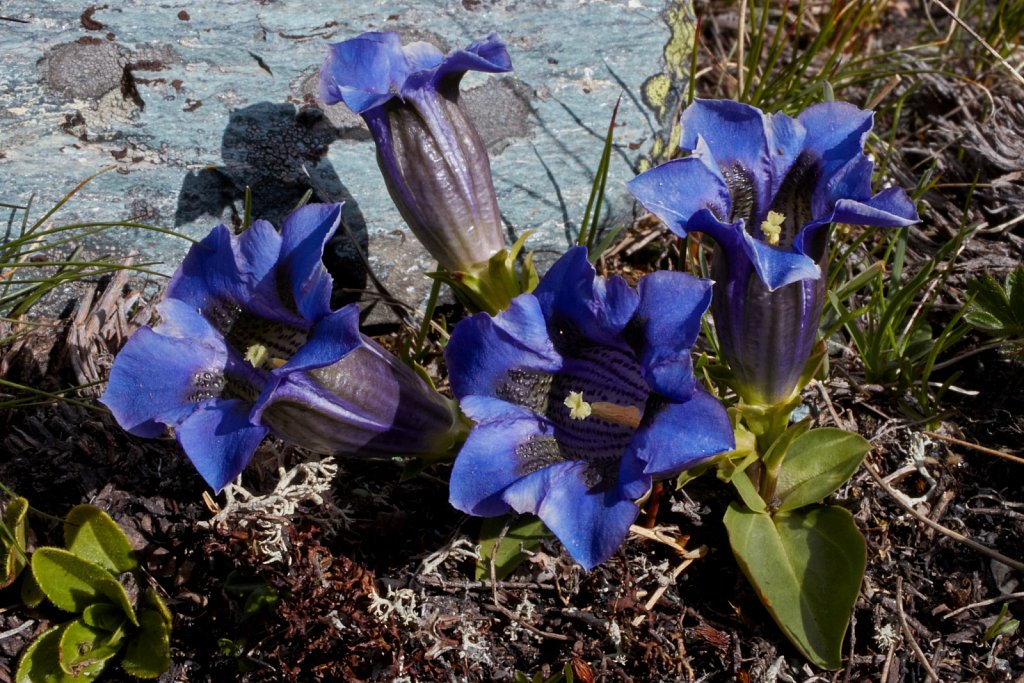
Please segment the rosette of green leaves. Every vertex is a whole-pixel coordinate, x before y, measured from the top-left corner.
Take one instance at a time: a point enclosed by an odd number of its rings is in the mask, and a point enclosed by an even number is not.
[[[169,639],[172,623],[171,614],[156,592],[148,588],[134,601],[120,578],[137,571],[138,564],[127,537],[106,513],[90,505],[78,505],[69,512],[64,525],[65,549],[41,546],[31,556],[32,576],[40,592],[58,608],[76,615],[74,619],[50,628],[29,645],[23,654],[15,678],[16,683],[66,683],[95,680],[108,664],[119,654],[121,669],[138,678],[157,678],[170,664]]]

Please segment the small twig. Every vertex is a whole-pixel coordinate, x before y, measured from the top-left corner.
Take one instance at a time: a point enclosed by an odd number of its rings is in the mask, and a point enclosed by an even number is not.
[[[956,615],[968,610],[998,604],[1002,602],[1018,600],[1024,599],[1024,592],[1017,592],[998,596],[978,602],[950,611],[942,616],[943,620],[951,618]]]
[[[876,483],[888,493],[898,505],[911,514],[921,522],[952,539],[964,544],[978,552],[1019,571],[1024,571],[1024,563],[1004,555],[980,543],[935,522],[912,507],[903,500],[903,494],[889,486],[871,464],[865,462],[864,466]]]
[[[950,443],[982,452],[991,455],[1003,458],[1019,464],[1024,464],[1024,458],[1007,453],[945,435],[929,431],[923,432],[928,436]]]
[[[932,371],[940,370],[955,364],[972,356],[994,349],[1000,348],[1006,344],[1005,339],[996,341],[981,345],[942,362],[932,365]]]
[[[841,429],[845,428],[844,423],[840,418],[835,409],[825,386],[820,380],[815,380],[814,382],[822,396],[831,415],[837,427]]]
[[[892,91],[902,80],[901,76],[898,74],[894,74],[887,81],[880,91],[865,105],[865,109],[872,110],[876,108]]]
[[[36,623],[33,619],[28,619],[17,627],[0,633],[0,640],[16,635]]]
[[[661,598],[668,588],[688,566],[694,562],[695,557],[688,557],[675,567],[671,575],[671,582],[666,582],[658,587],[651,596],[644,606],[644,612],[650,612]],[[632,626],[637,627],[642,623],[646,617],[644,613],[634,618],[631,622]],[[707,547],[702,547],[705,551]]]
[[[880,683],[888,683],[889,677],[889,673],[894,657],[896,649],[896,644],[894,643],[888,650],[883,668],[879,679]]]
[[[903,576],[897,576],[896,600],[897,614],[905,637],[909,642],[919,662],[929,675],[925,682],[933,680],[937,682],[940,680],[927,658],[914,637],[913,633],[907,622],[902,603],[902,598]]]
[[[567,642],[573,640],[569,636],[544,631],[533,626],[524,619],[500,603],[497,591],[496,568],[495,558],[502,543],[510,527],[510,521],[506,523],[496,540],[489,559],[489,569],[491,585],[493,608],[508,618],[536,635],[545,638]]]
[[[737,49],[737,95],[736,99],[741,99],[744,91],[744,54],[745,32],[747,0],[740,0],[739,15]]]
[[[1024,84],[1024,77],[989,44],[954,12],[939,0],[930,0],[933,4],[937,5],[949,15],[953,21],[960,26],[976,40],[1003,66],[1022,84]]]

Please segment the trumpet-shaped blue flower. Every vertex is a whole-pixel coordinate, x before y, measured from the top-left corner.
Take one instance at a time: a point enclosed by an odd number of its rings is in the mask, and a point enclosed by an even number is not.
[[[497,516],[513,511],[537,514],[586,569],[605,561],[623,542],[639,510],[634,501],[648,491],[653,479],[670,477],[734,446],[733,431],[723,406],[700,386],[693,375],[690,353],[710,298],[710,283],[678,272],[659,272],[644,277],[634,291],[622,278],[598,278],[584,248],[577,246],[555,263],[532,294],[518,295],[507,310],[493,317],[482,313],[458,323],[445,352],[452,389],[466,415],[477,422],[456,459],[451,478],[451,503],[458,509],[478,516]]]
[[[222,224],[192,248],[172,279],[160,308],[161,321],[156,327],[139,329],[114,360],[108,387],[102,398],[124,430],[142,437],[159,437],[170,428],[201,475],[216,491],[238,476],[268,432],[313,451],[369,456],[406,455],[443,452],[453,445],[460,429],[453,404],[432,390],[411,370],[359,331],[356,304],[332,312],[329,305],[332,281],[320,261],[324,245],[339,225],[341,205],[308,205],[287,216],[280,234],[266,221],[257,221],[237,238]]]
[[[695,230],[709,234],[719,245],[711,274],[716,283],[712,311],[722,352],[738,382],[739,394],[752,403],[773,404],[792,396],[814,343],[824,303],[828,227],[834,222],[870,226],[906,226],[919,221],[914,205],[903,190],[893,187],[872,195],[870,184],[873,164],[863,153],[865,139],[872,126],[873,113],[842,102],[828,102],[809,107],[794,119],[784,114],[767,115],[754,107],[734,102],[697,100],[682,113],[680,147],[690,155],[664,164],[634,178],[628,185],[635,198],[680,236]]]
[[[506,247],[486,149],[476,129],[459,104],[459,82],[466,71],[507,72],[512,68],[505,46],[495,34],[445,56],[429,43],[418,42],[403,46],[397,33],[369,33],[331,46],[320,74],[320,96],[327,105],[342,102],[365,119],[376,144],[378,162],[394,203],[418,239],[442,266],[452,272],[470,272],[483,266]]]

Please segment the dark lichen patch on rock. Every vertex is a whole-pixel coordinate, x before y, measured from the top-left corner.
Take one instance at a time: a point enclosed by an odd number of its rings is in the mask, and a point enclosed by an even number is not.
[[[66,101],[77,99],[97,100],[110,91],[121,88],[128,60],[127,55],[116,43],[91,41],[59,44],[50,49],[40,62],[40,70],[46,91]]]
[[[533,111],[531,103],[533,97],[532,88],[514,77],[488,79],[483,85],[466,90],[461,96],[461,102],[476,126],[489,152],[493,154],[500,154],[514,140],[531,136]]]

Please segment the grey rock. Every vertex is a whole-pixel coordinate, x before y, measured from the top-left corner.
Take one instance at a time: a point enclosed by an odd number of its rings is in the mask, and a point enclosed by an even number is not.
[[[89,37],[75,42],[59,44],[50,48],[40,63],[41,76],[47,91],[66,101],[77,99],[97,100],[112,90],[120,90],[126,75],[127,58],[117,44],[97,38]]]
[[[255,215],[278,221],[307,190],[318,200],[346,201],[345,220],[379,279],[396,296],[417,307],[431,284],[423,273],[435,267],[410,234],[390,201],[362,120],[341,106],[325,107],[316,95],[316,74],[330,44],[370,30],[392,30],[451,50],[496,31],[507,41],[515,70],[510,77],[469,73],[463,82],[463,98],[491,151],[496,191],[511,239],[526,230],[536,231],[527,244],[547,264],[573,241],[587,201],[611,111],[623,87],[633,90],[620,109],[603,226],[628,221],[633,207],[621,184],[634,175],[635,160],[657,130],[637,91],[647,77],[657,72],[668,31],[659,15],[668,0],[379,0],[375,3],[271,2],[194,0],[183,15],[180,6],[125,0],[108,0],[89,16],[105,28],[87,32],[80,19],[89,4],[48,0],[8,0],[2,13],[29,23],[8,23],[0,33],[0,202],[23,205],[32,195],[37,217],[86,177],[114,162],[118,168],[90,183],[54,217],[58,221],[111,221],[135,217],[198,239],[217,223],[238,224],[246,186],[252,188]],[[160,232],[121,230],[91,237],[87,253],[121,255],[133,250],[164,274],[174,270],[190,243]],[[350,274],[345,288],[358,289],[367,281],[354,246],[339,235],[335,271]]]

